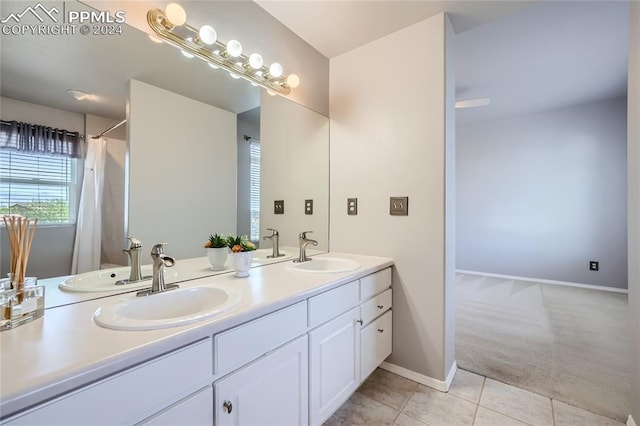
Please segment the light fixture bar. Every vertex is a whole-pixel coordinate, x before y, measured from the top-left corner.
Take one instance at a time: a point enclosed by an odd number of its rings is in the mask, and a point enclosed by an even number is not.
[[[218,40],[210,47],[215,51],[211,51],[202,46],[171,31],[175,26],[167,25],[168,19],[163,11],[159,9],[152,9],[147,12],[147,22],[158,38],[177,48],[239,76],[266,89],[282,95],[288,95],[292,89],[287,83],[287,76],[272,77],[269,73],[269,67],[263,66],[258,69],[247,68],[242,65],[248,63],[249,57],[243,54],[236,57],[222,56],[227,49],[226,45]],[[194,33],[194,39],[198,34],[198,30],[185,23],[180,26]]]

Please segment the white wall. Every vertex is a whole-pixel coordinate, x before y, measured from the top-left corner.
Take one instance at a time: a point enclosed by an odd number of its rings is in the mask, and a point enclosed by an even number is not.
[[[43,278],[66,275],[70,272],[75,232],[75,225],[45,226],[40,225],[37,229],[30,254],[30,259],[27,272],[28,275]],[[3,120],[14,120],[74,131],[84,134],[85,118],[83,114],[76,113],[13,99],[1,96],[0,101],[1,116]],[[0,276],[5,276],[9,272],[10,252],[6,233],[2,231],[0,237]]]
[[[629,68],[628,75],[628,194],[629,286],[630,339],[632,355],[630,373],[632,393],[632,413],[636,424],[640,424],[640,260],[640,117],[640,3],[632,2],[630,16]]]
[[[261,205],[260,236],[270,235],[266,228],[276,228],[280,234],[280,245],[298,246],[298,234],[303,231],[314,231],[307,236],[318,241],[318,246],[309,248],[328,250],[329,230],[328,218],[329,214],[329,122],[328,118],[279,96],[270,96],[263,93],[261,100],[260,133],[261,147]],[[274,200],[285,200],[285,213],[281,215],[274,215]],[[307,198],[314,201],[312,215],[305,215],[304,202]]]
[[[457,127],[458,230],[457,245],[457,269],[623,288],[627,288],[626,135],[626,99],[608,101],[485,122],[468,123]],[[589,260],[599,260],[600,272],[588,271]]]
[[[450,103],[445,88],[445,37],[447,17],[440,14],[331,59],[330,80],[331,153],[330,157],[331,195],[330,226],[331,250],[392,257],[397,262],[393,279],[394,299],[393,352],[388,362],[428,378],[443,382],[452,364],[450,352],[452,335],[447,335],[445,304],[445,120],[445,103]],[[409,196],[409,216],[389,216],[389,196]],[[386,53],[395,51],[398,45],[411,54],[398,61],[380,60]],[[346,205],[348,197],[358,197],[358,216],[348,216]],[[405,78],[395,78],[400,63],[406,71]]]
[[[250,192],[250,167],[251,163],[250,146],[250,142],[244,139],[244,134],[256,139],[260,139],[260,123],[251,121],[244,113],[237,116],[238,123],[237,142],[237,203],[237,235],[250,235],[251,229]]]
[[[236,115],[228,112],[132,79],[129,84],[130,91],[128,124],[129,168],[128,225],[129,235],[141,239],[146,254],[153,244],[167,242],[165,253],[180,259],[205,255],[203,245],[210,233],[215,232],[229,234],[236,232]]]

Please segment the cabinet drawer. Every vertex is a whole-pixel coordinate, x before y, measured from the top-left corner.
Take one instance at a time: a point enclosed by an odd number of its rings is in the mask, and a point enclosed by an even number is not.
[[[10,419],[7,423],[12,425],[61,424],[133,424],[146,418],[187,396],[206,385],[212,378],[211,364],[212,352],[210,338],[152,360],[53,400],[23,414]]]
[[[358,285],[358,281],[354,281],[311,298],[308,301],[308,315],[309,327],[312,328],[327,321],[352,308],[358,304],[358,296],[359,290]]]
[[[361,370],[360,379],[362,383],[392,352],[392,311],[388,311],[384,315],[380,317],[361,330],[361,359],[360,366]]]
[[[361,305],[361,319],[364,325],[367,324],[377,317],[391,308],[392,304],[392,289],[388,289],[371,299]]]
[[[285,343],[306,332],[307,318],[307,302],[303,301],[230,330],[215,336],[215,354],[214,369],[216,376],[223,375],[240,367]]]
[[[200,391],[177,403],[148,419],[138,424],[148,426],[150,425],[157,426],[163,425],[170,426],[180,425],[181,426],[192,426],[213,425],[214,420],[213,409],[213,386],[208,386]]]
[[[386,268],[386,269],[364,277],[360,279],[360,300],[364,301],[390,287],[392,283],[392,279],[391,268]]]

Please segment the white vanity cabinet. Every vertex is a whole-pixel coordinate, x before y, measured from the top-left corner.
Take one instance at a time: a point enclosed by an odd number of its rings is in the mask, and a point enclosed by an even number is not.
[[[350,396],[366,378],[391,352],[391,307],[392,303],[391,276],[391,269],[387,268],[353,282],[329,291],[309,299],[309,371],[310,425],[320,425],[330,417]]]
[[[212,346],[211,339],[205,339],[183,348],[171,352],[72,392],[68,393],[8,419],[2,424],[17,425],[87,425],[99,423],[104,424],[136,424],[173,405],[174,414],[185,413],[180,407],[191,408],[195,405],[206,410],[198,418],[210,418],[212,410],[207,411],[200,398],[194,402],[189,397],[196,391],[210,385],[212,377]]]
[[[308,423],[308,360],[307,321],[307,302],[303,301],[214,336],[215,348],[214,364],[216,377],[223,377],[214,383],[214,425],[303,425]]]
[[[308,421],[308,349],[307,336],[305,335],[215,382],[214,388],[215,400],[215,425],[221,426],[260,425],[306,425]]]

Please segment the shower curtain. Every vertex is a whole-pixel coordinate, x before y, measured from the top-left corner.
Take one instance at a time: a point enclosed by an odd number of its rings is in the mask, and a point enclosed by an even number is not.
[[[100,269],[102,227],[102,197],[104,177],[104,169],[107,139],[96,139],[88,138],[87,145],[87,152],[84,165],[84,173],[77,219],[71,274],[76,274]]]

